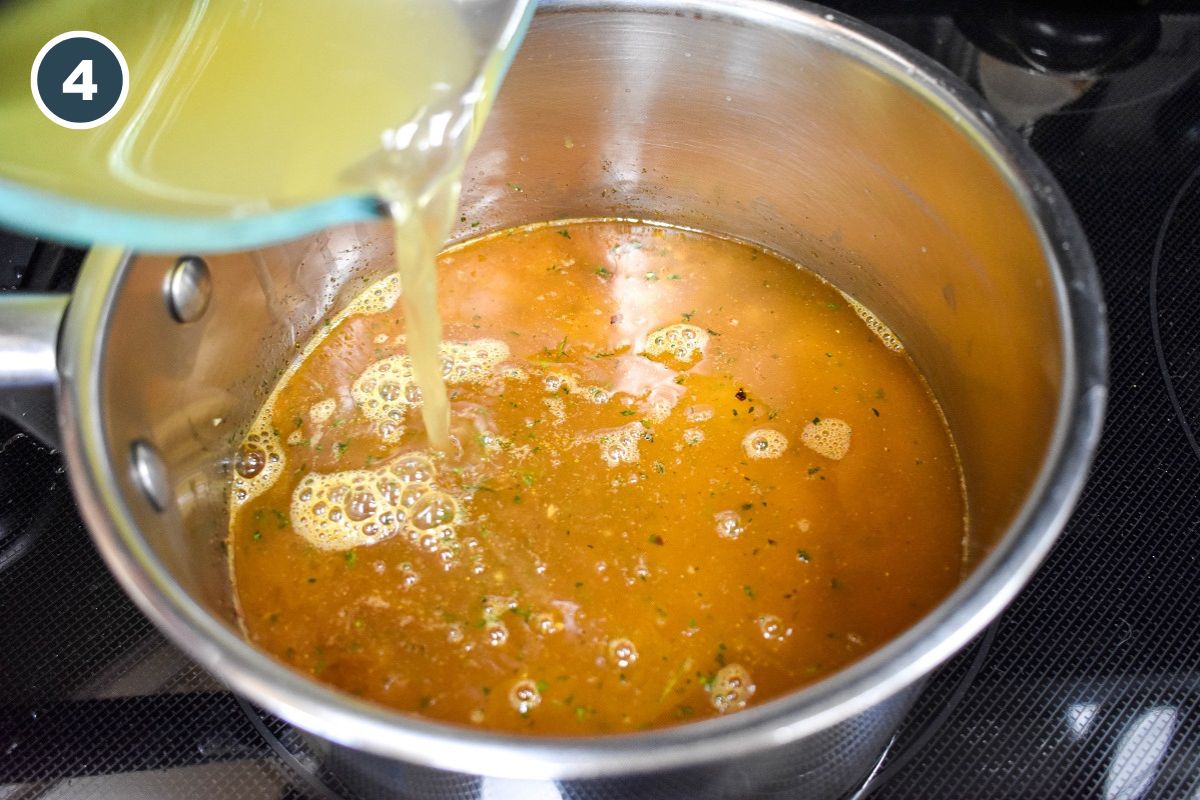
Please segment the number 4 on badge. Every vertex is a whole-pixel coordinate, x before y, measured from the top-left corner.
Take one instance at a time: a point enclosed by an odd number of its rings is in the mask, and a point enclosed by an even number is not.
[[[80,62],[63,83],[63,93],[68,94],[79,94],[86,101],[91,101],[99,89],[97,84],[93,82],[93,60],[85,59]]]

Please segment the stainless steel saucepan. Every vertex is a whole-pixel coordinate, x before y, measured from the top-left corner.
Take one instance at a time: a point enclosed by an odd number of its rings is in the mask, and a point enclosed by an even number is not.
[[[77,501],[105,561],[134,600],[179,646],[241,694],[313,735],[332,765],[361,791],[413,797],[837,797],[858,784],[876,763],[926,675],[970,640],[1015,596],[1052,544],[1081,488],[1099,432],[1105,395],[1106,340],[1101,292],[1087,245],[1059,188],[1027,147],[952,76],[909,48],[855,21],[810,6],[790,7],[753,0],[551,0],[540,9],[466,170],[459,237],[530,221],[578,217],[649,218],[729,234],[779,251],[814,269],[873,310],[902,338],[943,406],[962,459],[969,502],[970,531],[967,576],[955,592],[895,641],[820,683],[735,715],[654,732],[598,738],[526,738],[447,726],[387,711],[293,673],[241,639],[234,623],[222,546],[231,455],[244,427],[301,341],[369,281],[389,270],[390,232],[377,224],[350,226],[263,251],[199,258],[132,256],[86,263],[72,298],[0,297],[0,384],[28,391],[56,383],[58,425]]]

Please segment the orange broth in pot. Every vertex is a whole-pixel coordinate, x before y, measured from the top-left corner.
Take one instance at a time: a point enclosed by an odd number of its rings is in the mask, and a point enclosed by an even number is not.
[[[534,734],[589,735],[650,729],[737,711],[824,677],[895,637],[950,592],[960,578],[966,518],[961,475],[947,427],[928,388],[894,336],[866,311],[813,273],[743,242],[646,223],[599,220],[544,224],[495,233],[454,247],[439,256],[439,304],[446,324],[442,358],[452,408],[450,453],[435,452],[422,432],[394,276],[373,286],[315,337],[273,391],[241,446],[232,493],[229,554],[238,607],[247,637],[282,661],[318,680],[402,711],[469,726]]]

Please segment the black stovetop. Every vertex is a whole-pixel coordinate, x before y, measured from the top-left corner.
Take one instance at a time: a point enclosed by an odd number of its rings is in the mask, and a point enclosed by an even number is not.
[[[1078,15],[1014,2],[970,14],[954,3],[845,2],[833,4],[919,47],[971,83],[1023,132],[1060,181],[1083,223],[1104,279],[1112,335],[1111,398],[1107,425],[1088,487],[1064,535],[1030,585],[998,622],[932,679],[863,796],[874,798],[1200,798],[1200,566],[1200,120],[1200,11],[1149,4],[1122,15]],[[0,797],[323,798],[337,796],[297,748],[287,726],[257,715],[163,639],[109,577],[76,514],[59,456],[0,419]],[[68,286],[79,256],[56,245],[0,234],[0,287],[22,291]]]

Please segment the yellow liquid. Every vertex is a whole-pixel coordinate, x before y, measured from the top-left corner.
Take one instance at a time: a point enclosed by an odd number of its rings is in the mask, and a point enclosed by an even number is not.
[[[475,102],[481,98],[473,79],[481,60],[453,5],[445,0],[356,0],[336,4],[311,0],[195,0],[191,2],[40,0],[11,4],[0,17],[0,75],[26,75],[39,49],[56,33],[85,28],[106,36],[120,48],[129,64],[131,87],[126,103],[114,118],[93,130],[67,130],[46,119],[34,105],[27,82],[13,79],[0,86],[0,177],[98,205],[139,212],[230,218],[298,205],[349,192],[375,193],[387,202],[396,220],[396,259],[405,289],[404,303],[414,355],[414,373],[424,399],[423,415],[432,444],[443,449],[448,443],[449,412],[437,354],[440,337],[433,258],[451,227],[463,159],[477,124]]]
[[[439,245],[450,230],[451,218],[456,206],[457,193],[447,186],[443,188],[433,207],[426,209],[425,213],[409,220],[398,220],[395,225],[396,251],[395,259],[402,289],[401,301],[405,316],[405,326],[415,383],[421,399],[420,411],[425,431],[432,447],[444,451],[450,447],[450,407],[440,354],[442,327],[438,307],[437,274],[435,258]]]
[[[350,191],[378,191],[384,140],[429,107],[455,108],[477,67],[475,47],[453,5],[443,0],[348,0],[338,3],[309,0],[31,0],[5,4],[0,19],[0,113],[0,178],[105,206],[149,213],[231,217],[298,205]],[[34,103],[27,77],[38,50],[55,34],[83,28],[104,35],[119,47],[129,64],[130,88],[126,102],[114,118],[92,130],[66,130],[43,116]],[[395,165],[401,176],[420,171],[408,163]]]

